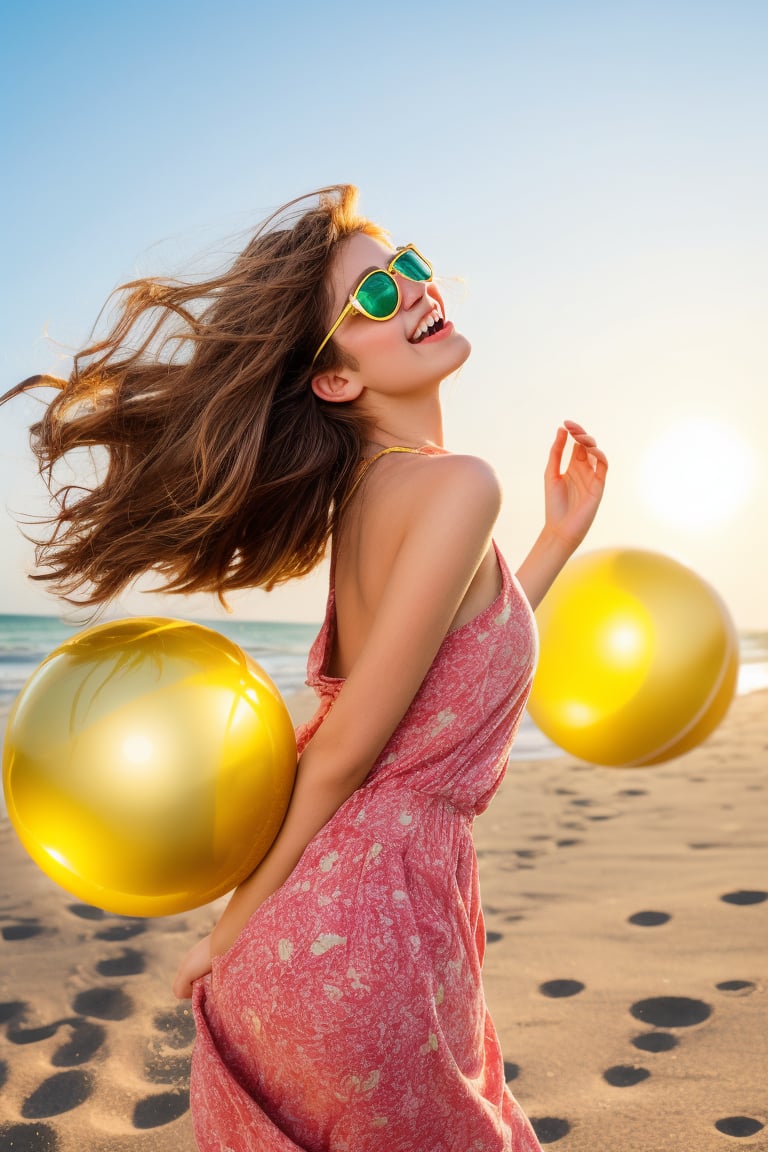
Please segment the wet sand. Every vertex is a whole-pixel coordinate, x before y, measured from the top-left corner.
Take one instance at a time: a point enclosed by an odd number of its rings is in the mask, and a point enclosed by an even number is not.
[[[729,1147],[768,1148],[768,691],[737,697],[725,722],[701,748],[667,764],[645,769],[600,769],[566,757],[513,763],[491,807],[475,824],[487,933],[484,987],[501,1040],[509,1085],[533,1121],[541,1142],[567,1152],[712,1152]],[[185,949],[210,930],[225,901],[176,917],[147,920],[116,917],[79,903],[52,883],[28,858],[4,817],[0,821],[0,1152],[194,1152],[187,1093],[193,1027],[189,1004],[174,1000],[169,982]],[[306,717],[312,698],[303,693],[288,701],[295,719]]]

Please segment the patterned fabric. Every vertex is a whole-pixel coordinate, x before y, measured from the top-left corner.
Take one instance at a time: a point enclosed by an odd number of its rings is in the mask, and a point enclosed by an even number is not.
[[[497,600],[476,618],[448,633],[416,697],[364,782],[311,841],[289,879],[258,908],[229,952],[214,959],[212,973],[195,983],[193,1000],[197,1031],[192,1070],[191,1103],[196,1139],[205,1152],[540,1152],[533,1130],[505,1083],[501,1048],[485,1002],[481,974],[486,939],[471,824],[499,787],[529,691],[536,658],[535,626],[530,606],[497,550],[503,585]],[[321,697],[317,714],[296,732],[300,751],[321,724],[344,682],[324,674],[336,621],[332,586],[325,621],[310,653],[308,681]]]

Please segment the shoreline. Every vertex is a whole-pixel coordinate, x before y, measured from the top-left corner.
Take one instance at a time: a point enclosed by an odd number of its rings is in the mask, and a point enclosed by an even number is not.
[[[291,716],[294,726],[308,722],[318,707],[318,698],[313,688],[305,687],[282,693],[282,697]],[[747,672],[743,677],[740,670],[739,687],[736,692],[728,715],[737,701],[743,698],[762,695],[768,700],[768,684],[762,672],[751,678]],[[551,754],[536,753],[522,759],[542,760],[558,759],[569,754],[551,744]],[[12,705],[0,703],[0,748],[3,742],[6,724]],[[740,669],[750,669],[751,665],[745,664]],[[2,799],[0,795],[0,813],[3,809]],[[727,722],[727,715],[723,722]]]

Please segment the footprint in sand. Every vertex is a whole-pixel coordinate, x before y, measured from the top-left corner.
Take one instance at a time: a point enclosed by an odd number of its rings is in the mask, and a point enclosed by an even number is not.
[[[9,1027],[6,1034],[9,1041],[16,1045],[24,1045],[37,1043],[48,1039],[55,1035],[62,1021],[58,1021],[51,1024],[32,1028],[26,1028],[19,1026],[13,1027]]]
[[[541,1145],[554,1143],[566,1136],[570,1131],[570,1124],[566,1119],[551,1117],[542,1117],[538,1118],[531,1118],[531,1125]]]
[[[649,1078],[651,1074],[648,1069],[634,1065],[618,1065],[607,1069],[602,1075],[608,1084],[615,1087],[631,1087]]]
[[[65,1072],[57,1073],[43,1081],[22,1103],[21,1116],[26,1119],[40,1119],[60,1115],[77,1107],[90,1097],[93,1089],[93,1082],[90,1073],[80,1070],[73,1070]]]
[[[640,1084],[651,1075],[647,1068],[641,1068],[636,1064],[614,1064],[614,1068],[607,1068],[601,1076],[612,1087],[632,1087],[636,1084]]]
[[[70,1068],[87,1062],[104,1044],[106,1037],[105,1031],[101,1026],[79,1017],[61,1019],[50,1024],[31,1028],[24,1027],[21,1023],[11,1023],[20,1017],[22,1021],[29,1011],[29,1006],[21,1001],[0,1005],[0,1022],[12,1024],[5,1032],[9,1042],[18,1045],[34,1044],[48,1039],[55,1035],[60,1028],[67,1027],[71,1030],[69,1039],[59,1046],[51,1057],[51,1062],[54,1067]]]
[[[154,1026],[157,1031],[162,1034],[164,1042],[169,1046],[177,1049],[191,1046],[195,1037],[195,1026],[194,1019],[191,1009],[182,1004],[175,1009],[165,1013],[158,1014],[154,1019]]]
[[[655,911],[643,911],[631,915],[628,919],[628,923],[643,927],[654,926],[658,926],[666,923],[671,919],[671,915],[663,912]]]
[[[700,1000],[684,997],[657,997],[638,1001],[630,1007],[630,1014],[637,1019],[660,1028],[679,1028],[695,1026],[708,1019],[712,1012],[711,1006]],[[604,1079],[614,1087],[629,1087],[641,1082],[651,1075],[650,1070],[634,1065],[620,1065],[607,1069],[603,1074]],[[652,1032],[638,1035],[631,1040],[633,1046],[643,1051],[655,1053],[667,1052],[679,1044],[677,1036],[667,1032]]]
[[[97,963],[96,970],[102,976],[129,976],[143,973],[146,967],[146,962],[143,954],[132,949],[124,948],[121,956],[103,960]]]
[[[137,1129],[149,1129],[159,1127],[169,1123],[183,1115],[189,1109],[189,1098],[188,1093],[167,1092],[159,1095],[148,1097],[138,1101],[135,1106],[132,1119],[133,1127]]]
[[[172,1086],[172,1090],[143,1098],[135,1104],[132,1120],[133,1126],[138,1129],[151,1129],[165,1125],[177,1119],[189,1109],[189,1076],[191,1052],[181,1054],[180,1050],[191,1047],[195,1033],[194,1019],[189,1008],[180,1005],[176,1010],[156,1015],[153,1024],[158,1035],[151,1040],[144,1068],[145,1077],[152,1083]]]
[[[80,1018],[74,1018],[63,1022],[72,1029],[71,1037],[53,1053],[51,1060],[53,1066],[66,1068],[83,1064],[90,1060],[106,1041],[106,1032],[102,1026]]]
[[[684,997],[672,997],[667,996],[646,999],[634,1003],[630,1008],[631,1015],[638,1020],[664,1028],[678,1028],[694,1026],[709,1018],[712,1012],[711,1006],[700,1000]]]
[[[738,995],[747,995],[754,991],[756,987],[755,983],[751,981],[735,979],[735,980],[722,981],[715,985],[716,989],[722,992]]]
[[[175,1011],[159,1014],[154,1018],[154,1028],[157,1034],[151,1041],[149,1054],[145,1063],[145,1074],[148,1080],[155,1083],[174,1085],[178,1089],[188,1085],[191,1056],[191,1050],[179,1056],[175,1054],[183,1049],[190,1049],[195,1035],[194,1019],[190,1010],[181,1005]],[[173,1053],[169,1054],[167,1049],[172,1049]]]
[[[67,906],[70,912],[79,918],[87,920],[102,920],[107,917],[107,913],[100,909],[90,905],[84,904],[74,904]]]
[[[58,1152],[59,1146],[58,1138],[54,1129],[44,1124],[34,1123],[32,1124],[20,1124],[0,1125],[0,1148],[12,1150],[16,1152]]]
[[[147,926],[145,922],[140,920],[113,925],[95,933],[94,938],[102,941],[113,942],[121,942],[132,938],[146,932]]]
[[[742,1138],[752,1136],[764,1128],[764,1123],[752,1117],[740,1116],[733,1116],[717,1120],[714,1126],[720,1132],[729,1136]]]
[[[120,989],[101,987],[94,987],[77,994],[73,1003],[73,1010],[81,1016],[91,1017],[107,1020],[123,1020],[132,1015],[134,1008],[132,999]]]
[[[757,890],[737,890],[723,895],[719,898],[725,902],[734,905],[744,906],[753,905],[765,902],[768,898],[768,892]]]
[[[539,991],[545,996],[552,998],[562,998],[574,996],[585,989],[585,985],[577,980],[567,979],[556,979],[544,983],[539,986]]]
[[[638,1035],[632,1039],[632,1045],[643,1051],[655,1053],[665,1052],[669,1051],[678,1045],[679,1041],[677,1037],[672,1034],[664,1032],[652,1032]]]
[[[145,1078],[153,1084],[173,1086],[178,1089],[184,1089],[188,1086],[190,1073],[191,1058],[190,1054],[176,1055],[169,1055],[160,1051],[154,1051],[149,1054],[145,1062],[144,1069]]]
[[[28,1009],[28,1005],[20,1001],[12,1001],[10,1002],[4,1002],[0,1003],[0,1025],[7,1023],[23,1013]]]
[[[23,919],[13,924],[5,926],[0,930],[0,934],[5,941],[11,942],[29,939],[44,933],[45,929],[37,919]]]

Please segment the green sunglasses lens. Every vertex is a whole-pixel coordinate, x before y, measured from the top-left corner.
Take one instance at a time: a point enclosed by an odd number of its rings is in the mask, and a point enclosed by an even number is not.
[[[413,249],[407,249],[396,257],[392,265],[393,270],[410,280],[417,281],[429,281],[432,277],[432,270],[429,264]]]
[[[372,317],[383,319],[393,315],[398,306],[398,290],[396,284],[390,275],[383,271],[376,271],[368,276],[355,294],[356,299],[365,311]]]

